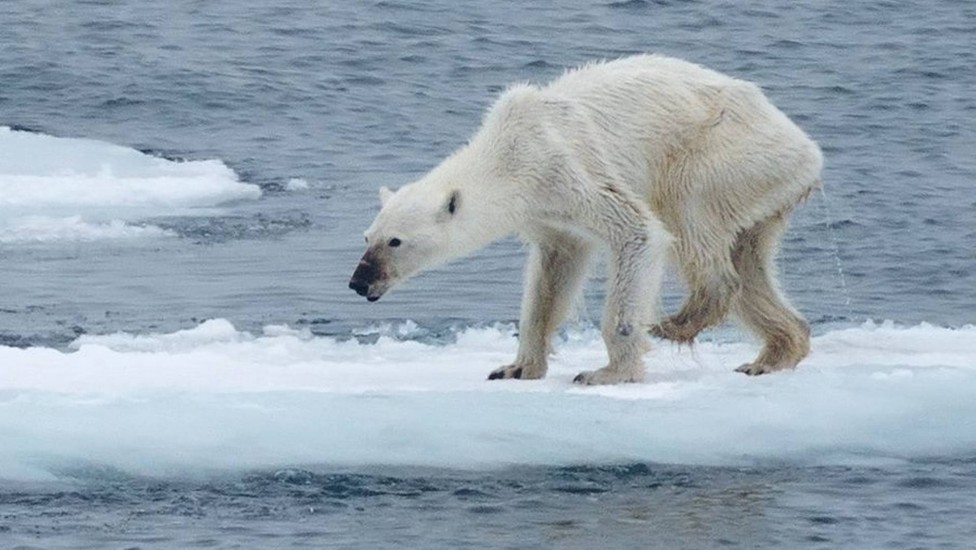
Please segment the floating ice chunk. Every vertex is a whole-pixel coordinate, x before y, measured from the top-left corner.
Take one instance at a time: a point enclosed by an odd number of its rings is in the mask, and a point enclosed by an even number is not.
[[[0,244],[7,244],[31,242],[42,243],[56,241],[64,241],[85,242],[105,240],[120,240],[169,237],[175,236],[174,232],[151,225],[130,224],[117,219],[106,222],[87,223],[79,216],[71,216],[62,218],[41,216],[27,216],[12,219],[0,226]]]
[[[151,156],[129,148],[89,139],[61,138],[0,127],[0,242],[45,242],[53,240],[85,241],[106,238],[156,237],[166,235],[162,230],[132,223],[144,218],[193,213],[194,209],[213,207],[231,201],[257,199],[262,193],[257,186],[240,182],[236,174],[219,160],[179,161]]]
[[[306,331],[273,325],[257,335],[238,330],[226,320],[212,320],[190,329],[165,334],[82,336],[66,352],[45,348],[0,348],[0,478],[56,471],[55,464],[92,461],[141,473],[159,473],[173,469],[283,467],[309,463],[327,465],[391,465],[488,468],[509,464],[561,464],[639,461],[704,464],[751,464],[768,460],[805,464],[876,463],[932,455],[976,453],[976,327],[870,325],[829,332],[813,339],[813,354],[796,370],[752,379],[731,371],[756,353],[753,344],[702,342],[693,349],[663,345],[647,356],[648,378],[644,384],[586,388],[571,384],[576,372],[605,364],[605,352],[598,331],[582,330],[558,345],[547,379],[535,381],[486,381],[487,371],[512,359],[517,345],[511,326],[462,330],[453,344],[437,345],[391,337],[416,333],[416,325],[380,327],[383,335],[373,345],[313,336]]]
[[[309,189],[310,185],[307,181],[301,178],[292,178],[287,181],[285,188],[289,191],[297,191]]]

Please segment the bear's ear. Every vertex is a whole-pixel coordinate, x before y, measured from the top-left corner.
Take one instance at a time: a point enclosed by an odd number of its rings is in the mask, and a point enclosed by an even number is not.
[[[445,206],[445,209],[449,215],[453,216],[457,211],[460,205],[459,191],[456,190],[451,193],[447,202]]]
[[[381,207],[385,205],[388,201],[394,194],[388,187],[382,186],[379,191],[379,196]]]

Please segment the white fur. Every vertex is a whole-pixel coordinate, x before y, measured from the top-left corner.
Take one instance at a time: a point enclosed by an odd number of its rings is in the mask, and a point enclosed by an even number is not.
[[[518,85],[505,91],[486,115],[482,127],[467,144],[418,181],[383,195],[383,208],[366,233],[370,257],[381,263],[388,276],[375,282],[375,297],[414,273],[450,258],[464,255],[506,235],[516,233],[531,243],[520,327],[520,347],[515,362],[494,372],[493,377],[539,378],[545,375],[550,339],[580,288],[594,244],[604,247],[611,257],[603,330],[610,360],[605,368],[581,374],[576,381],[595,384],[642,380],[642,356],[649,347],[645,333],[652,324],[666,259],[672,252],[693,293],[686,310],[701,306],[712,316],[725,314],[747,288],[771,298],[772,305],[758,313],[744,312],[746,324],[764,336],[769,324],[800,322],[786,330],[788,337],[805,325],[780,295],[774,278],[756,285],[743,284],[733,257],[737,246],[750,252],[752,273],[769,273],[778,231],[761,232],[767,221],[781,218],[819,182],[822,157],[816,144],[769,102],[755,85],[676,59],[650,54],[590,65],[569,72],[545,87]],[[793,365],[778,356],[759,373]],[[752,229],[751,238],[767,244],[747,246],[736,240]],[[446,208],[453,193],[458,199],[453,215]],[[388,244],[393,237],[403,244],[393,249]]]

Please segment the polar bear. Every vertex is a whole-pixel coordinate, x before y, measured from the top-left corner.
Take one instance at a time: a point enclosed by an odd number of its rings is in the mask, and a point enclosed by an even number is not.
[[[721,321],[730,311],[764,342],[759,357],[735,370],[754,376],[793,367],[809,353],[809,326],[779,290],[773,257],[791,209],[820,184],[822,156],[817,144],[771,103],[756,85],[677,59],[656,55],[640,55],[573,69],[546,86],[516,85],[502,93],[471,140],[421,179],[394,192],[381,188],[381,211],[365,233],[367,248],[348,286],[372,302],[415,273],[450,258],[465,255],[511,233],[521,236],[531,246],[524,284],[517,355],[514,362],[490,372],[489,379],[539,379],[546,374],[550,339],[578,294],[595,248],[608,251],[608,288],[601,328],[610,361],[603,368],[580,373],[573,381],[587,385],[642,381],[644,374],[643,354],[651,348],[647,333],[679,342],[691,342],[700,331]],[[667,261],[674,261],[690,292],[679,312],[659,321],[654,317]]]

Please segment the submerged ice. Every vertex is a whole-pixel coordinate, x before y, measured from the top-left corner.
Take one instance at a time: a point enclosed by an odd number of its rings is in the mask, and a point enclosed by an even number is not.
[[[828,332],[814,339],[813,354],[796,371],[750,379],[731,370],[752,355],[754,346],[746,343],[701,342],[691,349],[661,345],[647,357],[647,383],[585,388],[570,383],[575,373],[606,361],[597,332],[575,331],[561,343],[546,380],[486,382],[486,372],[510,359],[516,345],[510,326],[459,331],[454,344],[434,345],[383,335],[373,344],[323,338],[282,326],[267,327],[261,335],[239,331],[226,320],[211,320],[191,329],[168,334],[82,336],[67,350],[0,347],[0,478],[47,478],[83,465],[107,466],[138,474],[316,464],[334,466],[375,465],[489,468],[512,464],[546,465],[645,461],[698,464],[749,464],[772,460],[806,464],[869,463],[976,452],[976,327],[948,328],[875,324]]]
[[[257,186],[240,182],[236,174],[219,160],[174,161],[145,154],[133,149],[90,139],[62,138],[0,127],[0,244],[32,242],[75,241],[166,236],[168,232],[142,222],[145,218],[193,213],[195,209],[208,208],[230,201],[257,198],[262,194]]]

